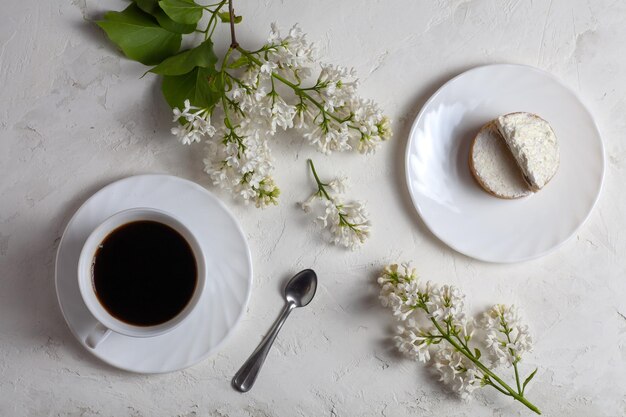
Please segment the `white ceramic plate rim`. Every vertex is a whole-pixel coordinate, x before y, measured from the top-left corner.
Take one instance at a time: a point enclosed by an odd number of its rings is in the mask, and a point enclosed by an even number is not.
[[[114,181],[100,189],[88,197],[74,213],[65,228],[57,249],[57,254],[55,258],[55,290],[58,304],[64,319],[72,334],[81,345],[89,352],[100,360],[115,368],[133,373],[146,374],[163,374],[182,370],[199,363],[203,361],[216,352],[230,339],[235,331],[239,326],[250,300],[253,280],[253,266],[251,252],[243,231],[242,227],[225,204],[209,191],[193,181],[167,174],[139,174]],[[86,346],[84,342],[69,323],[68,317],[62,305],[57,283],[58,277],[59,257],[64,239],[68,231],[72,227],[77,215],[89,201],[98,194],[106,192],[109,188],[124,182],[139,179],[146,177],[161,177],[176,178],[177,180],[184,181],[206,194],[232,219],[236,227],[237,232],[245,243],[249,273],[247,281],[247,288],[245,298],[240,311],[231,327],[221,341],[198,358],[193,364],[171,369],[156,371],[140,371],[131,368],[125,367],[111,361],[103,355],[99,355],[97,351]]]
[[[457,75],[446,82],[425,102],[413,123],[410,130],[405,152],[405,179],[413,205],[424,223],[433,235],[442,242],[457,252],[480,261],[492,263],[515,263],[528,261],[539,258],[554,251],[571,239],[576,233],[588,220],[598,201],[603,188],[606,169],[605,150],[599,128],[596,121],[587,105],[581,99],[578,93],[566,85],[554,75],[544,70],[529,65],[504,63],[506,64],[490,64],[474,67]],[[439,96],[444,89],[457,80],[471,72],[498,67],[518,67],[541,73],[571,93],[589,115],[594,128],[598,136],[601,153],[601,163],[602,167],[600,184],[591,206],[585,217],[571,233],[559,243],[539,253],[515,259],[497,260],[461,250],[456,245],[438,234],[428,218],[424,214],[416,197],[417,193],[412,187],[409,159],[416,130],[420,124],[422,118],[432,102]]]

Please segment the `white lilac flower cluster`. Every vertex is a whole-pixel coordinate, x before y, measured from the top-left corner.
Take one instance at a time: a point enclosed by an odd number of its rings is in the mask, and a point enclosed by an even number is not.
[[[364,243],[370,234],[370,223],[363,203],[354,201],[350,202],[344,201],[341,194],[345,192],[347,178],[338,178],[326,183],[321,181],[311,160],[308,162],[317,185],[317,190],[305,202],[301,203],[301,208],[307,213],[312,211],[312,203],[318,199],[322,201],[322,214],[316,218],[329,233],[331,243],[354,250]]]
[[[211,125],[210,112],[206,109],[202,109],[192,105],[187,98],[184,102],[184,106],[183,110],[176,108],[173,109],[174,116],[173,120],[175,123],[184,120],[184,124],[179,124],[170,130],[183,144],[188,145],[195,142],[200,142],[202,138],[206,136],[211,137],[215,135],[216,131],[215,127]]]
[[[521,360],[523,354],[532,350],[532,339],[527,326],[521,322],[518,310],[515,306],[495,305],[483,315],[483,327],[487,329],[486,344],[498,363],[510,366],[512,366]]]
[[[296,25],[284,37],[273,24],[268,42],[258,51],[247,51],[241,48],[234,50],[240,56],[232,63],[227,53],[220,74],[224,88],[221,99],[211,108],[198,108],[187,100],[183,109],[174,108],[174,120],[179,123],[171,132],[185,145],[206,139],[205,169],[214,184],[231,191],[246,201],[252,201],[261,207],[277,203],[279,190],[271,176],[274,167],[268,141],[279,129],[286,130],[295,127],[302,132],[304,138],[324,153],[356,149],[362,153],[371,153],[384,141],[391,137],[390,123],[375,102],[357,96],[358,82],[353,71],[341,67],[323,64],[314,85],[304,87],[303,82],[310,78],[318,61],[315,46],[307,41],[306,36]],[[344,210],[355,216],[361,216],[361,206],[344,205]],[[327,207],[330,225],[339,215],[332,204]],[[338,239],[347,242],[345,236]],[[221,122],[212,124],[211,119]]]
[[[434,358],[434,368],[438,371],[441,381],[450,386],[463,397],[467,397],[475,389],[481,386],[482,375],[472,362],[444,340],[444,334],[450,335],[460,342],[469,343],[474,333],[474,319],[468,319],[464,312],[464,296],[456,287],[447,285],[439,286],[431,282],[422,283],[417,277],[414,269],[410,268],[408,264],[387,266],[377,281],[381,286],[380,300],[383,305],[391,308],[392,312],[401,322],[394,340],[399,350],[406,355],[424,363]]]
[[[381,287],[380,298],[382,305],[389,308],[400,323],[394,341],[400,352],[418,361],[425,363],[431,361],[441,381],[467,399],[476,388],[489,385],[506,394],[514,397],[532,409],[537,409],[523,397],[524,388],[533,376],[534,371],[521,386],[517,366],[523,355],[532,349],[532,341],[527,326],[521,322],[518,311],[514,306],[496,305],[486,312],[478,327],[473,318],[467,316],[464,310],[464,294],[456,287],[448,285],[438,285],[431,282],[421,282],[409,264],[395,265],[386,266],[378,280]],[[492,368],[500,364],[515,368],[517,392],[492,372]],[[491,354],[483,356],[479,348],[473,346],[481,341]]]

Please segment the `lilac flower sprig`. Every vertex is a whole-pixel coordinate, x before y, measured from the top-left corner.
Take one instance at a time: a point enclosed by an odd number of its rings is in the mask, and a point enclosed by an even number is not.
[[[484,314],[481,326],[486,333],[484,342],[490,354],[483,356],[476,344],[475,330],[476,326],[474,319],[467,317],[464,311],[464,296],[457,287],[446,285],[440,286],[431,282],[421,283],[414,272],[407,264],[386,266],[378,280],[381,286],[380,299],[383,306],[390,308],[395,316],[401,323],[394,338],[397,348],[407,356],[424,363],[432,361],[441,381],[465,398],[469,397],[475,389],[488,385],[505,395],[513,398],[540,415],[541,411],[524,396],[526,386],[536,374],[537,368],[521,383],[518,366],[523,354],[532,349],[532,340],[527,326],[522,323],[517,309],[513,306],[495,305]],[[493,368],[500,364],[513,367],[516,388],[512,387],[494,372]]]
[[[220,100],[210,107],[198,108],[189,103],[192,114],[174,107],[174,117],[178,125],[171,130],[184,145],[206,139],[205,169],[215,185],[231,191],[246,201],[254,201],[259,208],[276,203],[280,192],[271,175],[274,165],[268,141],[279,130],[297,129],[308,142],[325,154],[356,149],[361,153],[373,153],[381,143],[391,137],[390,121],[373,101],[363,99],[357,95],[358,82],[352,69],[318,63],[317,48],[306,40],[306,36],[296,24],[284,37],[274,24],[266,44],[257,51],[249,51],[238,45],[228,50],[223,60],[219,75],[223,89]],[[319,64],[321,69],[314,83],[307,86],[304,84]],[[211,119],[224,122],[212,125]],[[181,116],[194,115],[193,119]]]
[[[317,199],[323,201],[323,214],[316,218],[330,234],[330,241],[336,245],[342,246],[354,250],[364,243],[370,233],[370,224],[363,203],[355,201],[349,202],[344,201],[341,195],[345,190],[345,179],[339,178],[325,183],[319,177],[312,160],[308,159],[308,163],[316,183],[317,189],[301,206],[305,212],[310,212],[313,201]]]

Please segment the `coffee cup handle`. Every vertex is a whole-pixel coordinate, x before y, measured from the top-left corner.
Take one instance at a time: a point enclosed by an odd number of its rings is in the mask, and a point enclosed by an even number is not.
[[[94,349],[111,334],[111,330],[106,327],[98,322],[85,338],[85,342],[88,347]]]

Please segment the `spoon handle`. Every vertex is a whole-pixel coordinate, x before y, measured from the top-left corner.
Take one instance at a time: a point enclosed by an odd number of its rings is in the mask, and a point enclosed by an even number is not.
[[[277,335],[291,311],[296,305],[288,302],[285,305],[280,315],[262,341],[256,349],[250,356],[235,375],[232,381],[233,388],[241,392],[246,392],[251,389],[257,377],[269,351]]]

